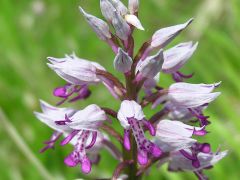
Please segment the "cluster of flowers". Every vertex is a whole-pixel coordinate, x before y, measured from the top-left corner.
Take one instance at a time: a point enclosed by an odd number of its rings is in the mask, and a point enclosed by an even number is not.
[[[103,83],[109,91],[120,103],[120,108],[117,112],[109,108],[102,108],[95,104],[90,105],[81,110],[54,107],[41,100],[42,113],[35,112],[36,117],[55,131],[49,141],[45,142],[46,146],[40,152],[53,148],[57,140],[64,135],[64,139],[59,143],[63,146],[71,142],[75,149],[64,160],[65,164],[72,167],[80,164],[83,173],[90,173],[92,164],[98,162],[100,148],[107,148],[112,155],[121,162],[125,161],[123,154],[107,137],[106,133],[113,135],[122,143],[123,151],[130,151],[133,145],[137,147],[136,158],[132,154],[133,162],[140,165],[136,173],[137,177],[155,162],[169,162],[169,171],[176,171],[189,170],[194,172],[199,179],[206,179],[203,170],[211,167],[226,155],[227,151],[213,153],[209,143],[199,143],[194,137],[207,135],[206,127],[210,124],[209,118],[202,113],[208,105],[219,96],[220,92],[212,92],[221,84],[190,84],[183,81],[193,75],[185,75],[178,70],[189,60],[197,47],[198,43],[188,42],[181,43],[169,49],[163,50],[171,41],[193,21],[193,18],[185,23],[161,29],[155,32],[153,36],[146,42],[142,46],[134,57],[134,42],[133,35],[134,29],[144,30],[138,18],[138,12],[139,4],[138,0],[129,0],[128,8],[119,0],[100,0],[101,11],[107,22],[87,13],[80,6],[80,11],[100,39],[108,43],[116,55],[113,64],[116,70],[124,74],[126,81],[125,85],[98,63],[79,58],[75,54],[67,55],[63,58],[48,57],[49,62],[48,66],[67,82],[64,86],[55,89],[53,94],[62,99],[58,104],[59,105],[66,101],[71,102],[88,98],[91,94],[89,86]],[[175,82],[167,88],[158,86],[159,72],[170,74]],[[123,129],[123,137],[109,125],[110,117],[118,119]],[[149,105],[160,110],[149,119],[144,115],[143,108]],[[144,135],[146,130],[154,137],[150,140]],[[139,92],[144,91],[144,97],[140,97]],[[155,50],[159,51],[155,55],[150,54]],[[116,32],[110,31],[109,24]]]

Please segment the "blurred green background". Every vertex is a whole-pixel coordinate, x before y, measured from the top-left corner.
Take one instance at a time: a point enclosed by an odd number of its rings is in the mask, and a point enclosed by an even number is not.
[[[84,178],[80,172],[80,167],[68,168],[63,163],[64,157],[71,151],[71,147],[64,147],[56,146],[54,151],[50,150],[43,154],[39,154],[39,150],[43,146],[42,142],[50,137],[52,130],[39,122],[33,115],[33,111],[39,111],[39,98],[54,104],[59,100],[51,95],[54,87],[65,84],[60,78],[46,66],[46,56],[61,57],[74,51],[78,56],[98,62],[116,74],[111,66],[114,56],[109,47],[103,42],[99,40],[78,11],[78,5],[83,6],[86,11],[102,18],[98,0],[0,0],[0,105],[1,109],[0,116],[0,179],[6,180],[11,179],[17,180],[44,179],[69,179]],[[146,31],[135,31],[137,47],[151,36],[156,29],[185,22],[188,18],[195,17],[194,23],[174,41],[171,46],[181,41],[199,41],[199,47],[190,62],[184,67],[183,72],[188,73],[194,72],[196,76],[187,82],[198,83],[202,82],[207,83],[222,81],[222,85],[219,89],[223,94],[209,108],[206,114],[211,115],[212,124],[208,129],[211,133],[207,134],[207,139],[212,143],[214,151],[220,146],[223,150],[228,148],[230,152],[228,156],[207,173],[211,179],[227,179],[236,180],[240,178],[240,131],[240,38],[240,0],[140,0],[141,4],[139,16]],[[86,102],[79,102],[73,105],[80,108],[92,103],[117,109],[120,103],[115,103],[103,86],[91,87],[94,93],[92,97]],[[100,166],[94,168],[90,177],[110,177],[117,163],[104,149]],[[153,168],[145,179],[168,179],[179,180],[196,178],[190,173],[168,173],[165,165],[162,169]],[[160,80],[161,85],[167,87],[172,81],[170,77],[163,75]],[[122,77],[117,72],[117,76]]]

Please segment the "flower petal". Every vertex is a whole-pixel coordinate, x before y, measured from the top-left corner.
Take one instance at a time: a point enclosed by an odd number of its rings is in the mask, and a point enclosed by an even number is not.
[[[198,45],[198,43],[194,44],[194,46],[192,42],[189,42],[185,43],[181,43],[172,48],[165,51],[164,54],[163,72],[168,73],[173,73],[180,69],[192,55],[196,49]]]
[[[164,61],[163,52],[162,48],[156,55],[148,57],[143,61],[139,61],[136,68],[136,74],[138,71],[140,76],[145,77],[151,79],[155,77],[160,71],[162,69],[162,65]]]
[[[72,128],[72,129],[79,130],[85,129],[86,130],[95,130],[101,125],[104,120],[106,120],[106,115],[105,113],[101,108],[94,104],[87,106],[85,109],[78,111],[71,117],[71,121],[73,122],[68,123],[68,126]]]
[[[106,40],[111,38],[111,35],[108,24],[102,20],[94,16],[87,13],[80,7],[79,6],[80,11],[84,16],[88,23],[97,34],[99,38],[106,41]]]
[[[166,46],[169,43],[183,30],[194,20],[192,19],[191,19],[186,22],[186,23],[173,26],[164,28],[157,31],[156,31],[152,37],[151,43],[151,47],[154,48],[162,48]]]
[[[129,118],[135,118],[137,120],[142,120],[145,116],[140,105],[134,101],[124,100],[123,102],[122,100],[121,106],[118,112],[118,118],[121,124],[125,129],[129,128],[128,119]]]

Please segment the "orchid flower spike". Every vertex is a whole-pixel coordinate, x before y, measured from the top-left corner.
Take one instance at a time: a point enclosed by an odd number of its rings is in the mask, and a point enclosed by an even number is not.
[[[97,136],[97,131],[99,127],[103,122],[106,118],[106,113],[97,106],[93,104],[88,106],[84,109],[79,111],[71,109],[65,108],[58,108],[50,105],[43,101],[40,101],[43,113],[35,113],[36,117],[41,121],[56,131],[67,135],[61,142],[61,146],[68,144],[73,138],[77,138],[74,145],[74,150],[64,161],[66,165],[71,166],[75,166],[80,163],[82,167],[82,172],[87,173],[91,172],[91,163],[86,154],[85,148],[91,147],[95,144]],[[87,140],[91,137],[92,139],[90,145],[87,145]]]
[[[48,57],[48,66],[66,81],[65,85],[54,89],[53,95],[62,99],[57,105],[67,102],[72,102],[85,99],[91,95],[90,86],[102,83],[120,104],[119,111],[106,107],[101,108],[93,103],[80,110],[68,108],[53,107],[44,101],[40,101],[42,112],[35,112],[36,117],[55,131],[52,135],[40,152],[53,148],[56,143],[63,135],[60,145],[73,144],[73,150],[64,160],[65,164],[71,167],[80,165],[83,173],[90,173],[92,165],[99,162],[101,149],[106,148],[115,159],[120,161],[113,174],[112,179],[136,179],[146,173],[147,169],[156,162],[161,164],[169,161],[169,170],[175,171],[180,170],[191,170],[202,180],[207,180],[202,171],[212,166],[226,155],[227,151],[213,153],[209,143],[201,143],[196,140],[195,136],[203,136],[207,134],[206,127],[210,123],[209,116],[205,116],[203,112],[213,100],[219,96],[220,92],[214,92],[215,88],[219,86],[221,82],[213,84],[196,84],[184,83],[185,79],[190,78],[194,74],[186,75],[179,71],[189,60],[197,48],[198,43],[188,42],[180,43],[171,48],[165,50],[166,46],[178,35],[192,23],[192,18],[184,23],[157,30],[150,39],[144,42],[135,55],[135,39],[133,35],[135,29],[144,30],[139,18],[139,0],[128,0],[128,7],[120,0],[100,0],[100,9],[106,21],[87,13],[82,7],[79,8],[86,21],[101,40],[108,44],[116,55],[113,62],[114,69],[124,76],[125,82],[108,71],[98,63],[79,58],[75,54],[67,55],[63,58]],[[163,76],[170,74],[175,82],[168,87],[164,87],[164,83],[159,82],[160,72]],[[142,109],[151,104],[152,108],[159,107],[147,120]],[[123,136],[115,129],[115,125],[107,125],[112,122],[110,118],[118,119],[124,132]],[[128,156],[124,155],[113,142],[113,137],[128,151],[132,148]],[[122,174],[125,167],[130,170]],[[145,135],[145,131],[149,133],[150,137]],[[103,96],[99,92],[96,96]],[[112,137],[107,137],[104,132]]]
[[[161,149],[157,147],[154,143],[145,138],[144,132],[142,128],[143,125],[147,125],[147,126],[150,130],[151,134],[155,135],[155,130],[153,126],[146,119],[145,121],[145,116],[140,105],[134,101],[133,101],[126,100],[122,101],[121,106],[118,112],[117,116],[121,124],[124,128],[124,147],[128,150],[130,150],[130,138],[129,140],[130,131],[131,129],[135,138],[136,144],[137,142],[138,152],[138,160],[139,164],[143,165],[147,163],[148,161],[148,154],[151,154],[156,157],[159,157],[162,153]]]
[[[100,80],[97,76],[96,74],[96,70],[99,69],[105,71],[105,70],[102,66],[95,62],[93,62],[83,59],[78,58],[75,54],[69,56],[67,55],[66,54],[65,58],[59,58],[47,57],[50,62],[49,64],[48,62],[48,66],[55,71],[58,75],[69,83],[72,84],[76,85],[93,84],[100,82]]]

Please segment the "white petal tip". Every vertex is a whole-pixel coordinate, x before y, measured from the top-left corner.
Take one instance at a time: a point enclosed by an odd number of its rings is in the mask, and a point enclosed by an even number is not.
[[[189,24],[193,22],[194,20],[194,18],[192,18],[188,20],[187,23]]]
[[[145,30],[143,26],[139,26],[141,27],[137,27],[138,29],[144,31]]]
[[[219,96],[221,95],[221,92],[214,92],[216,93],[212,93],[213,97],[212,99],[214,100]]]
[[[81,6],[79,6],[79,8],[80,12],[84,14],[85,12]]]
[[[52,60],[56,58],[51,57],[47,57],[47,60],[51,61]]]
[[[140,30],[145,30],[137,16],[130,14],[131,15],[127,14],[129,15],[125,15],[125,19],[127,22],[135,27]]]
[[[53,64],[47,63],[47,65],[50,69],[54,70],[55,68],[55,66]]]

